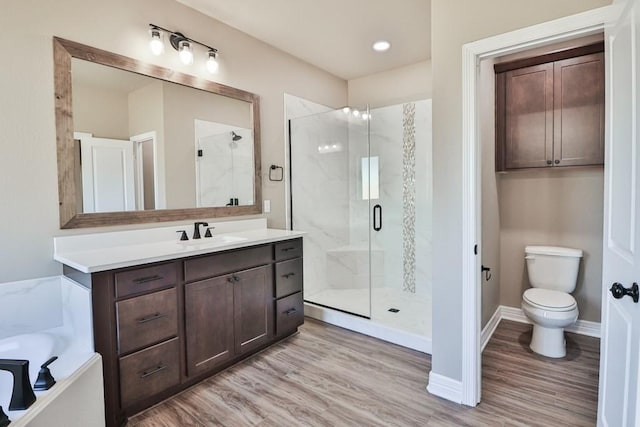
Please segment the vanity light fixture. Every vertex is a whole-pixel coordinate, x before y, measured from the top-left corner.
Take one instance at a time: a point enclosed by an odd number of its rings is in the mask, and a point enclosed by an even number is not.
[[[183,40],[179,42],[179,56],[182,63],[186,65],[189,65],[193,63],[193,54],[190,41]]]
[[[217,52],[210,50],[208,53],[208,58],[206,64],[207,69],[211,74],[215,74],[217,73],[219,68],[219,64],[217,60]]]
[[[150,49],[155,56],[161,55],[164,51],[163,32],[156,28],[152,28],[149,30],[151,37],[151,39],[149,43]]]
[[[187,65],[193,64],[194,60],[193,45],[198,45],[207,49],[207,56],[206,67],[209,72],[213,74],[217,73],[219,68],[218,57],[219,53],[217,49],[188,37],[182,33],[164,28],[153,24],[149,24],[151,37],[150,44],[150,49],[154,55],[159,55],[163,53],[164,49],[163,33],[169,34],[169,40],[172,47],[178,52],[181,62]]]

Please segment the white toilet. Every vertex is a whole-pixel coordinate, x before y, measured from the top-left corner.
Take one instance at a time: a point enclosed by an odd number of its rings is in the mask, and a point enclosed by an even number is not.
[[[525,251],[525,258],[527,265],[529,281],[532,287],[524,292],[522,300],[522,308],[525,314],[534,324],[530,347],[532,351],[548,357],[561,358],[566,356],[566,349],[564,335],[564,328],[574,323],[579,315],[576,300],[569,294],[575,290],[582,251],[577,249],[548,246],[526,246]]]

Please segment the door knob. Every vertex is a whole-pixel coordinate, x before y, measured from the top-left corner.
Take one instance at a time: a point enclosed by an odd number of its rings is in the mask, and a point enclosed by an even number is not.
[[[629,296],[633,298],[634,303],[638,303],[640,297],[640,293],[639,289],[638,284],[634,282],[630,288],[625,288],[621,283],[615,282],[610,289],[610,291],[615,299],[620,299],[625,296]]]

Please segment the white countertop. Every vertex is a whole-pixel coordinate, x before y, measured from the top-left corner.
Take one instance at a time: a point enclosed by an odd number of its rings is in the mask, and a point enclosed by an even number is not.
[[[132,266],[204,254],[297,238],[306,233],[298,231],[263,228],[257,228],[216,234],[211,238],[204,238],[182,242],[178,240],[178,235],[173,228],[160,229],[167,235],[167,240],[157,240],[158,233],[153,230],[149,231],[149,241],[144,241],[144,237],[140,239],[144,231],[136,231],[138,239],[127,239],[128,232],[105,233],[92,235],[62,237],[54,239],[54,259],[66,265],[85,273],[91,273]],[[224,242],[224,235],[243,240]],[[126,237],[118,239],[111,237],[116,234]],[[74,239],[78,240],[83,239],[81,243],[74,245]],[[86,243],[89,238],[92,244]],[[189,235],[191,230],[186,230]],[[118,245],[119,239],[122,243]]]

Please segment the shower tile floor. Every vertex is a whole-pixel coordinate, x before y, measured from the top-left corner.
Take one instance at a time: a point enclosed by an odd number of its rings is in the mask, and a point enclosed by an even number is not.
[[[432,333],[431,311],[432,313],[431,297],[419,295],[392,288],[372,288],[371,293],[371,320],[378,324],[430,338]],[[369,289],[326,289],[305,295],[305,300],[314,303],[366,316],[369,314]],[[398,312],[390,312],[389,309],[398,309]]]

